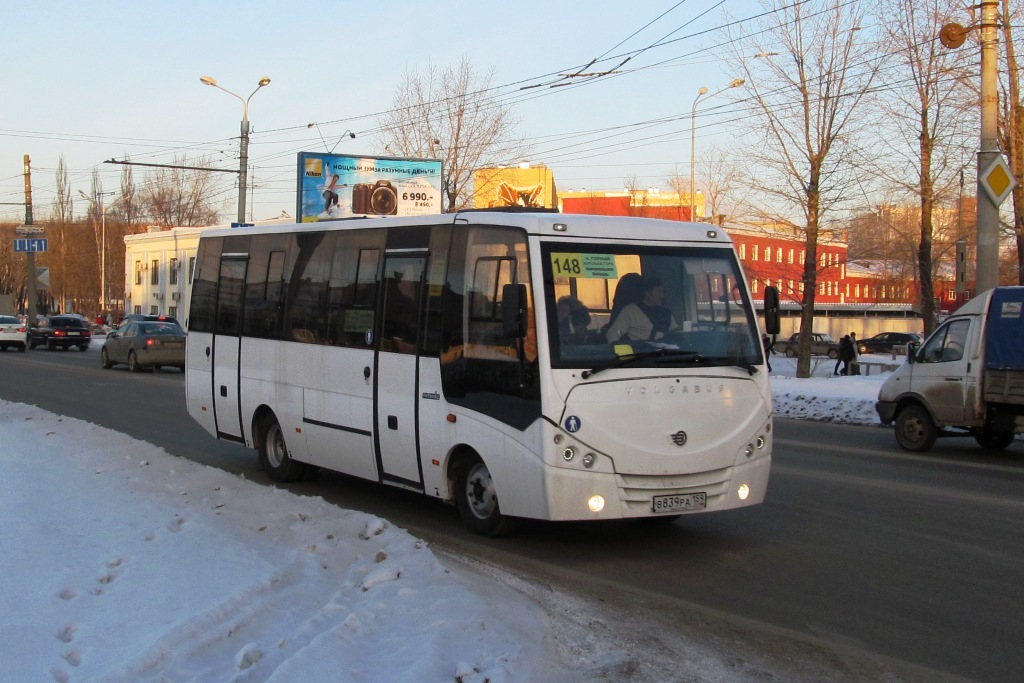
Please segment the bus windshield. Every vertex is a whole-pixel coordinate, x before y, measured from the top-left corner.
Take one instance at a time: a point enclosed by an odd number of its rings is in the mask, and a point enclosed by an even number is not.
[[[655,366],[733,365],[747,367],[764,362],[756,324],[733,250],[710,247],[676,246],[667,247],[597,244],[588,245],[548,243],[543,246],[544,283],[552,367],[601,369],[627,360],[631,366]]]

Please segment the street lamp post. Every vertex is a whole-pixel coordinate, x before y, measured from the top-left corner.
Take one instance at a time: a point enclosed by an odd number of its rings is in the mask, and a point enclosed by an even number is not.
[[[79,189],[79,194],[85,199],[91,202],[95,201],[99,202],[101,217],[101,289],[99,301],[99,312],[101,315],[105,308],[107,299],[106,280],[106,251],[107,245],[105,225],[105,221],[106,207],[103,201],[104,196],[116,194],[114,191],[108,192],[97,192],[94,198],[91,198]],[[110,204],[112,205],[123,198],[123,195]]]
[[[695,170],[695,114],[698,102],[701,98],[708,93],[708,88],[703,86],[698,91],[698,96],[694,99],[691,111],[691,139],[690,162],[690,221],[694,221],[695,205],[695,190],[694,186]],[[745,83],[744,79],[738,78],[731,81],[729,85],[708,96],[709,98],[721,93],[729,89],[739,87]]]
[[[243,115],[241,123],[238,204],[237,222],[240,224],[245,222],[246,197],[247,185],[247,167],[249,132],[248,107],[249,100],[263,87],[270,83],[270,77],[264,77],[260,79],[256,88],[247,98],[243,98],[239,95],[219,85],[215,79],[209,76],[201,76],[200,81],[204,84],[217,88],[239,99],[243,105]]]

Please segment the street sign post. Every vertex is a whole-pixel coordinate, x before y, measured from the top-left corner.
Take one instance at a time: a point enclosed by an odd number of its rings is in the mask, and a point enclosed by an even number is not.
[[[42,234],[44,230],[43,226],[33,225],[20,225],[15,228],[15,233],[21,235],[25,235]]]
[[[43,238],[22,238],[13,240],[14,252],[46,252],[48,249],[47,239]]]

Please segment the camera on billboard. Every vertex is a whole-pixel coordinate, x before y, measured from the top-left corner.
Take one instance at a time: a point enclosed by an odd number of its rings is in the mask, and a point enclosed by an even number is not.
[[[364,183],[354,185],[352,191],[352,213],[357,214],[388,215],[397,215],[398,203],[398,196],[396,190],[389,180],[379,180],[372,184]]]

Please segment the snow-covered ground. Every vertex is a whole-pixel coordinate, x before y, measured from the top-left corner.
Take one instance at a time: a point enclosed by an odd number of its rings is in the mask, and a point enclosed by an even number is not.
[[[266,486],[171,455],[154,446],[94,425],[27,406],[0,401],[0,626],[0,681],[474,681],[643,680],[654,671],[676,673],[677,680],[738,681],[734,653],[687,652],[685,642],[663,656],[681,658],[660,668],[623,664],[625,643],[604,640],[587,622],[586,606],[547,595],[540,599],[450,558],[437,556],[427,544],[380,518]],[[793,380],[795,361],[777,356],[772,360],[776,412],[781,416],[849,422],[877,422],[872,406],[881,377],[830,377],[833,362],[821,361],[811,379]],[[559,621],[558,615],[575,614],[575,622]]]

